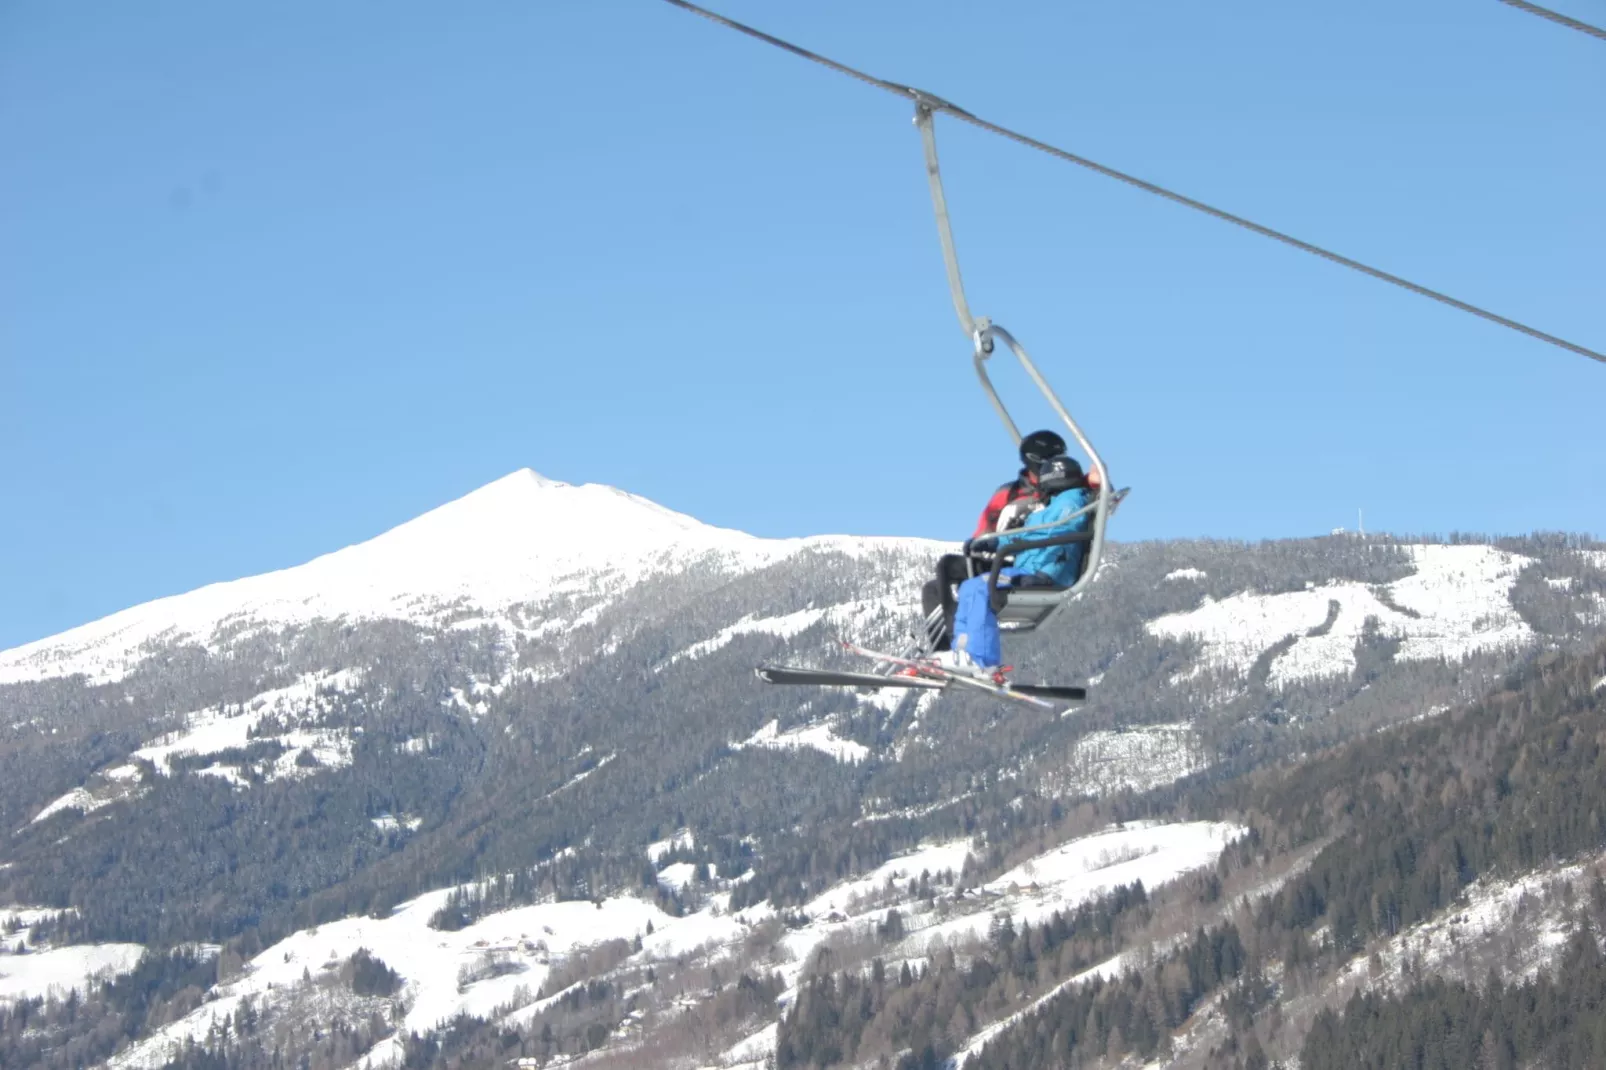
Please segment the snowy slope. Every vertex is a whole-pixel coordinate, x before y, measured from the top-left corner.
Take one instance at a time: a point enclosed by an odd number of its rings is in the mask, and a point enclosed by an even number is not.
[[[430,624],[466,610],[489,614],[563,594],[609,595],[645,577],[703,566],[737,572],[762,567],[808,548],[862,554],[874,548],[937,549],[940,544],[909,540],[827,536],[803,539],[769,540],[708,525],[612,487],[592,484],[577,486],[546,479],[525,468],[369,540],[289,569],[213,585],[138,606],[50,638],[0,652],[0,684],[83,673],[96,682],[113,682],[130,672],[155,645],[187,640],[217,647],[214,635],[221,627],[243,625],[246,632],[325,619],[402,619]]]
[[[1506,981],[1529,979],[1554,962],[1575,930],[1577,918],[1571,918],[1563,900],[1587,892],[1600,860],[1542,868],[1509,880],[1486,878],[1467,886],[1457,904],[1373,946],[1382,968],[1368,954],[1358,955],[1338,974],[1338,984],[1358,983],[1390,989],[1407,988],[1414,976],[1446,974],[1476,977],[1495,963]],[[1501,945],[1497,953],[1489,954],[1490,944]]]
[[[95,979],[128,973],[135,966],[145,949],[139,944],[113,943],[50,948],[25,955],[9,954],[0,956],[0,1005],[17,1000],[51,996],[62,999],[70,991],[84,992]]]
[[[215,1022],[234,1011],[248,998],[261,999],[290,994],[306,973],[316,976],[336,967],[359,949],[367,949],[406,980],[404,1029],[424,1033],[462,1012],[485,1018],[501,1007],[532,1002],[554,959],[605,940],[641,936],[648,928],[671,929],[679,921],[646,901],[622,897],[605,900],[600,907],[586,901],[549,903],[493,914],[458,932],[443,932],[428,927],[428,920],[451,893],[447,888],[405,903],[385,918],[352,917],[294,934],[253,958],[241,977],[213,988],[206,1004],[115,1056],[109,1066],[152,1068],[162,1065],[187,1039],[202,1039]],[[499,974],[465,984],[468,971],[490,954],[506,963]]]
[[[165,734],[130,753],[128,761],[99,769],[89,780],[46,805],[32,820],[35,824],[61,811],[76,810],[86,814],[139,794],[141,774],[133,760],[148,761],[159,775],[171,776],[177,758],[213,755],[259,743],[278,743],[286,750],[278,759],[260,763],[255,771],[265,780],[302,777],[314,770],[336,769],[351,765],[351,738],[344,731],[318,726],[317,721],[341,692],[349,690],[361,679],[360,671],[345,671],[307,674],[288,686],[265,691],[234,707],[214,706],[184,715],[182,728]],[[217,776],[245,789],[250,783],[241,766],[216,764],[197,770],[200,775]],[[272,715],[297,726],[282,734],[257,734],[261,722]],[[302,751],[313,754],[315,766],[300,767],[295,760]]]
[[[767,904],[730,912],[727,893],[713,896],[707,908],[678,918],[644,900],[621,895],[597,901],[548,902],[490,914],[456,933],[431,929],[427,921],[451,893],[443,888],[402,904],[383,919],[358,915],[295,933],[254,957],[240,976],[211,988],[201,1006],[122,1051],[107,1064],[113,1070],[156,1070],[189,1040],[199,1040],[249,998],[262,1005],[294,1002],[299,986],[329,974],[362,947],[403,977],[398,1025],[405,1031],[427,1032],[461,1013],[522,1028],[553,998],[536,999],[541,985],[566,958],[607,940],[642,938],[641,949],[625,965],[662,963],[703,949],[712,964],[736,958],[758,924],[775,913]],[[794,985],[813,951],[833,940],[861,938],[895,905],[907,913],[910,936],[893,953],[921,962],[933,936],[949,942],[982,938],[995,918],[1008,914],[1035,922],[1120,884],[1142,879],[1151,889],[1212,862],[1242,828],[1205,821],[1169,824],[1138,822],[1063,844],[1005,874],[968,900],[950,899],[935,913],[903,887],[918,876],[958,872],[973,848],[969,839],[928,845],[825,890],[802,908],[808,922],[781,935],[779,973]],[[735,1047],[726,1065],[764,1058],[775,1042],[772,1022]],[[400,1048],[393,1037],[376,1045],[362,1064],[381,1068],[399,1062]],[[676,862],[659,877],[677,883],[690,877],[690,864]],[[501,968],[480,980],[471,971],[490,956]],[[648,850],[668,849],[669,840]]]
[[[1535,635],[1512,606],[1509,594],[1519,572],[1531,559],[1483,545],[1420,545],[1407,547],[1417,566],[1416,573],[1380,589],[1347,580],[1298,591],[1267,595],[1245,592],[1217,601],[1207,599],[1197,610],[1160,617],[1145,626],[1152,636],[1175,639],[1195,638],[1203,644],[1203,657],[1194,672],[1208,668],[1244,675],[1265,650],[1289,636],[1298,637],[1292,647],[1273,661],[1269,681],[1275,685],[1303,679],[1349,674],[1356,666],[1355,648],[1368,619],[1376,619],[1380,635],[1401,639],[1400,660],[1457,659],[1479,651],[1530,646]],[[1339,607],[1336,619],[1326,625],[1333,603]]]
[[[0,906],[0,1008],[19,1000],[44,997],[63,999],[70,992],[84,993],[96,980],[127,973],[137,964],[145,948],[135,943],[106,943],[54,946],[34,927],[76,911],[46,907]]]

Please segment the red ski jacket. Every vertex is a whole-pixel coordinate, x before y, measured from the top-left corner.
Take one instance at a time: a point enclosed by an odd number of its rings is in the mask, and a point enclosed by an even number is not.
[[[972,538],[977,538],[995,532],[1002,510],[1012,502],[1020,498],[1034,496],[1035,491],[1022,477],[998,488],[988,501],[980,517]]]

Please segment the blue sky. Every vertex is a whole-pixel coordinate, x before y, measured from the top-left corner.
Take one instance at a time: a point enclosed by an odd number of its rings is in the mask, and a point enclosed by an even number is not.
[[[1012,464],[1012,449],[976,387],[947,295],[908,106],[651,0],[377,4],[33,3],[0,7],[0,500],[0,648],[36,638],[152,597],[297,563],[376,533],[517,468],[624,487],[710,522],[768,535],[840,532],[959,536]],[[1322,534],[1365,508],[1369,527],[1403,532],[1571,530],[1606,534],[1605,369],[950,122],[938,131],[972,304],[1022,337],[1134,494],[1119,516],[1119,538]],[[1605,45],[1488,0],[1308,4],[721,0],[721,11],[1040,137],[1598,348],[1606,347]],[[1570,0],[1568,13],[1603,21],[1602,0]]]

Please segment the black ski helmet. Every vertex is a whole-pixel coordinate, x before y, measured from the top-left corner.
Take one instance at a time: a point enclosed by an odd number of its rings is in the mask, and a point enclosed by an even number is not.
[[[1039,493],[1047,497],[1051,497],[1066,490],[1086,486],[1087,481],[1081,465],[1074,458],[1062,454],[1040,460],[1033,470]]]
[[[1038,465],[1050,458],[1065,455],[1068,446],[1060,435],[1050,430],[1039,430],[1028,435],[1020,441],[1020,454],[1023,465],[1030,471],[1035,471]]]

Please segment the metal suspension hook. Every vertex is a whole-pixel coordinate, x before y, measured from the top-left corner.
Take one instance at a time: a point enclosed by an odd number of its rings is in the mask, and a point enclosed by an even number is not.
[[[973,337],[974,348],[976,353],[981,359],[985,359],[993,353],[995,346],[991,331],[991,322],[984,317],[977,321],[977,329]]]
[[[951,295],[961,327],[966,336],[974,339],[982,329],[971,314],[965,293],[943,187],[935,137],[932,105],[917,96],[914,120],[921,134],[927,173]]]
[[[951,297],[962,329],[972,343],[976,371],[993,407],[1013,440],[1018,444],[1023,436],[991,384],[983,364],[994,352],[993,325],[986,317],[976,318],[971,313],[966,296],[942,180],[935,136],[933,103],[917,95],[914,121],[921,135],[929,185]]]

